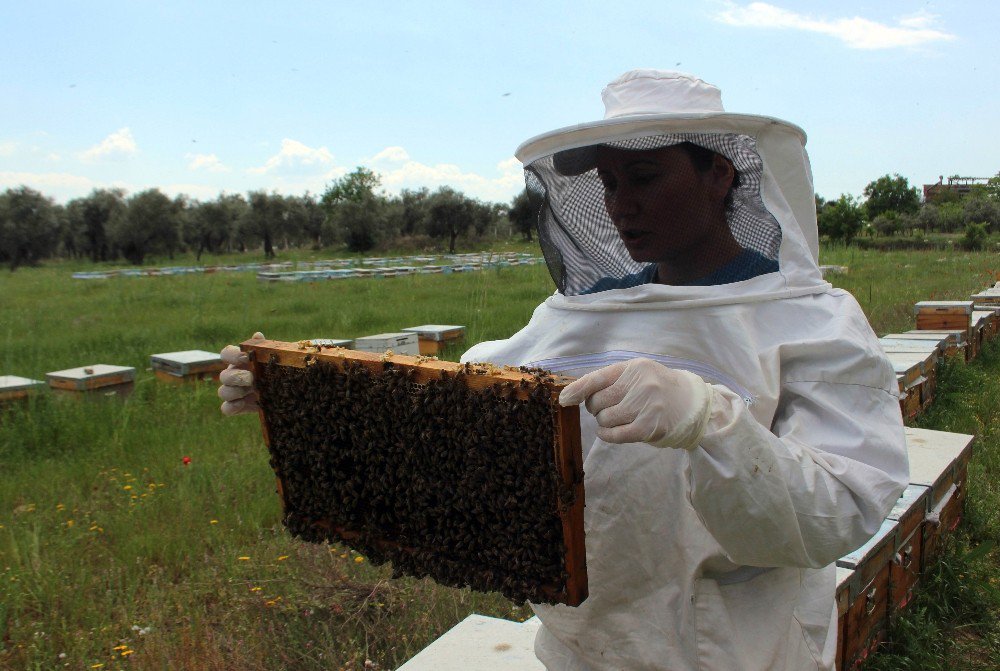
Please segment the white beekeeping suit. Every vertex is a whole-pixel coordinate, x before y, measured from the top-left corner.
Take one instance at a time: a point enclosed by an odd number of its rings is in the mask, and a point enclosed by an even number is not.
[[[535,652],[549,669],[755,669],[832,669],[836,645],[835,560],[863,544],[876,530],[906,484],[908,472],[895,377],[854,297],[823,282],[817,266],[818,247],[813,188],[803,132],[791,124],[765,117],[724,113],[718,89],[686,74],[646,70],[629,72],[605,88],[606,119],[537,136],[517,149],[539,214],[539,237],[559,291],[538,307],[527,326],[507,340],[480,343],[463,360],[538,366],[566,375],[596,379],[610,371],[631,394],[581,392],[596,417],[581,407],[586,495],[585,523],[590,596],[580,607],[534,606],[542,623]],[[738,175],[726,199],[724,251],[688,246],[705,271],[672,284],[673,266],[659,258],[643,261],[649,232],[614,211],[629,206],[613,170],[634,156],[684,142],[724,156]],[[629,420],[643,431],[641,440],[630,440],[608,428],[608,405],[620,401]],[[686,235],[684,213],[661,216],[663,229]],[[662,212],[690,211],[682,200],[663,206]],[[670,257],[681,267],[689,260],[671,251]],[[623,381],[633,373],[644,385]]]

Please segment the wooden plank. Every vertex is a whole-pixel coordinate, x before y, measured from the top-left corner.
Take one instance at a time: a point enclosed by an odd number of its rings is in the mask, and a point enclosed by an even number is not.
[[[295,424],[295,418],[268,416],[268,382],[264,382],[269,371],[314,369],[309,374],[346,378],[353,374],[358,395],[364,394],[365,379],[404,379],[393,388],[393,402],[404,404],[424,401],[447,381],[473,393],[489,393],[482,397],[506,404],[517,401],[537,403],[544,399],[553,437],[552,450],[538,467],[553,468],[552,492],[538,491],[538,503],[518,501],[518,505],[537,505],[558,515],[561,530],[562,584],[545,583],[538,585],[549,602],[577,605],[588,596],[584,534],[584,484],[578,406],[563,408],[557,402],[559,393],[571,379],[548,375],[543,372],[498,367],[487,364],[462,364],[407,355],[385,354],[273,341],[249,340],[240,345],[250,356],[261,399],[261,423],[279,480],[278,487],[287,524],[290,515],[301,513],[293,509],[290,485],[307,473],[281,473],[275,459],[287,446],[276,443],[275,425]],[[406,428],[406,438],[393,437],[392,428],[368,416],[337,420],[348,434],[356,436],[380,435],[388,438],[372,438],[365,450],[375,468],[392,454],[406,456],[400,449],[414,449],[403,442],[439,429],[444,419],[458,411],[463,400],[453,385],[442,408],[413,416]],[[385,526],[350,529],[332,522],[335,517],[312,512],[307,515],[309,527],[346,542],[367,543],[395,558],[408,558],[421,563],[427,555],[439,556],[447,547],[416,546],[413,539],[398,538]],[[481,415],[466,424],[466,428],[482,445],[503,447],[508,455],[517,453],[516,462],[523,462],[523,468],[535,468],[531,453],[524,451],[514,437],[514,430],[525,431],[532,427],[496,427],[491,418],[493,411],[486,405]],[[449,434],[443,436],[444,444],[434,443],[434,454],[448,460],[448,473],[438,473],[442,481],[429,483],[433,491],[451,491],[449,478],[470,477],[465,464],[474,461],[466,458],[466,438]],[[465,579],[474,586],[488,573],[491,580],[503,579],[503,571],[511,571],[508,558],[504,566],[492,565],[480,557],[468,561],[478,562],[477,566],[450,564],[448,570],[462,570],[472,574]],[[521,475],[506,472],[492,459],[484,463],[475,462],[476,476],[494,487]],[[405,506],[396,506],[390,501],[361,502],[361,505],[386,505],[395,513],[401,508],[408,512],[416,505],[408,498]],[[322,461],[332,449],[328,440],[326,452],[317,444],[308,446],[308,455]],[[432,513],[446,524],[454,511],[425,509],[423,515]],[[534,547],[512,549],[529,557],[537,553]],[[350,371],[366,370],[370,377],[364,378]],[[508,499],[511,514],[521,509]],[[334,403],[332,392],[324,392],[327,402]],[[473,533],[468,523],[460,533]],[[397,443],[386,445],[378,441],[386,439]],[[499,499],[489,505],[506,505]],[[448,584],[457,584],[449,573]],[[298,412],[309,412],[308,406],[303,406]],[[507,440],[505,445],[490,441]],[[509,528],[517,529],[515,520]],[[515,569],[522,564],[515,560]]]

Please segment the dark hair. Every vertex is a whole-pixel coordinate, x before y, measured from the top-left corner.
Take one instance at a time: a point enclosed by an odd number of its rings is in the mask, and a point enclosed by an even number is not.
[[[685,151],[697,171],[704,173],[712,169],[715,155],[719,152],[716,152],[691,142],[683,142],[677,145],[677,146]],[[733,197],[733,191],[740,185],[740,173],[736,170],[734,165],[734,173],[732,183],[725,199],[725,204],[727,209],[731,206]],[[731,165],[732,161],[723,156]]]

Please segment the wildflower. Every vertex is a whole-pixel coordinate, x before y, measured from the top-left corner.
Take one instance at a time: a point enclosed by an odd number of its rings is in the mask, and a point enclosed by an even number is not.
[[[58,505],[57,503],[56,509],[57,511],[61,511],[65,509],[65,505],[61,503],[59,503]]]
[[[98,663],[90,666],[91,669],[99,669],[104,667],[104,664],[102,663]]]
[[[126,491],[130,491],[132,488],[132,486],[130,485],[126,485],[122,488]]]
[[[359,564],[364,562],[364,558],[362,556],[358,556],[356,557],[355,557],[354,561]]]
[[[125,658],[126,657],[134,653],[134,651],[135,650],[127,649],[120,652],[121,657]]]
[[[288,555],[282,555],[277,558],[277,561],[283,561],[287,559],[288,557]]]
[[[208,522],[212,525],[218,524],[218,520],[214,519],[213,519]]]
[[[192,459],[188,456],[183,456],[182,461],[183,465],[186,466],[190,464]]]
[[[253,592],[258,592],[262,590],[262,588],[263,587],[255,586],[251,588],[252,593]]]
[[[114,647],[113,650],[118,651],[128,649],[128,645],[120,645]]]
[[[247,556],[241,556],[237,558],[240,561],[249,561],[251,557]]]
[[[67,528],[70,528],[74,526],[74,520],[70,519],[71,520],[67,520],[65,524],[66,524]]]

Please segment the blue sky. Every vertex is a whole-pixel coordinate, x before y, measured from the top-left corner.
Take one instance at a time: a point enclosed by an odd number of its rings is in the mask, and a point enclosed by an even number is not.
[[[1000,3],[990,0],[959,2],[846,2],[689,0],[685,2],[480,2],[321,2],[65,1],[5,2],[0,34],[0,188],[26,184],[62,202],[98,187],[120,186],[131,192],[153,187],[202,199],[255,189],[319,193],[332,180],[363,164],[380,172],[386,191],[447,185],[484,200],[507,200],[522,188],[520,165],[512,155],[517,145],[534,134],[602,117],[601,87],[622,72],[639,66],[683,70],[721,87],[728,111],[771,115],[791,121],[806,129],[816,191],[825,197],[861,193],[866,183],[885,173],[898,172],[917,185],[936,181],[939,175],[992,176],[1000,169],[1000,60],[996,34],[1000,24]]]

